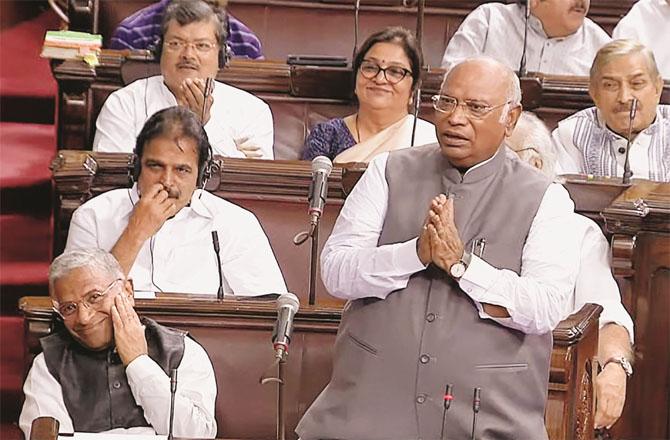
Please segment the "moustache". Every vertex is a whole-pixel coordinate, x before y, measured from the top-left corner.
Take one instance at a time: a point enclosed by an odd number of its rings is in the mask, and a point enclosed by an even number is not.
[[[185,61],[181,62],[180,61],[177,65],[178,68],[185,68],[197,70],[199,67],[197,63],[196,63]]]
[[[164,189],[168,194],[168,198],[175,199],[179,199],[181,196],[181,192],[179,189],[171,187],[164,187]]]
[[[615,114],[616,113],[630,113],[632,105],[632,101],[626,103],[616,105],[614,109]],[[639,100],[638,101],[636,108],[636,113],[640,111],[641,109],[641,104]]]

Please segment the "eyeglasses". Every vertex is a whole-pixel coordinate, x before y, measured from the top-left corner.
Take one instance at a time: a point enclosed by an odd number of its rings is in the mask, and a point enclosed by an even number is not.
[[[164,47],[168,50],[174,52],[179,52],[187,47],[192,47],[197,52],[203,54],[209,52],[214,49],[219,45],[210,41],[202,41],[190,42],[182,40],[175,39],[164,42]]]
[[[60,305],[57,301],[53,301],[54,310],[61,315],[62,319],[68,319],[73,317],[76,313],[80,304],[83,304],[87,308],[95,310],[102,304],[110,290],[115,286],[117,282],[122,281],[122,279],[116,279],[109,284],[103,291],[93,291],[87,294],[82,300],[74,302],[66,302]]]
[[[408,75],[413,74],[410,70],[397,66],[391,66],[384,68],[373,62],[365,60],[363,60],[359,68],[359,70],[364,78],[372,80],[377,77],[380,72],[383,72],[383,75],[387,82],[394,85],[400,82]]]
[[[461,101],[456,98],[445,95],[432,95],[433,108],[441,113],[450,114],[454,112],[458,106],[462,106],[464,109],[467,116],[476,119],[482,119],[488,115],[492,111],[505,105],[510,103],[510,101],[494,106],[488,105],[477,101],[469,100]]]

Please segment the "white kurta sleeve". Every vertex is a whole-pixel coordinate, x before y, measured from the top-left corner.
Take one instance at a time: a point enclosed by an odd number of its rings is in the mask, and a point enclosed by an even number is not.
[[[569,174],[581,174],[585,173],[585,166],[583,157],[580,149],[574,144],[573,139],[575,125],[574,120],[565,120],[560,122],[558,126],[552,133],[553,142],[557,152],[556,175]]]
[[[134,130],[135,124],[135,110],[132,96],[128,90],[121,89],[109,95],[98,116],[96,123],[96,131],[93,144],[93,151],[110,152],[122,152],[129,153],[134,151],[136,140],[136,135]]]
[[[416,248],[417,238],[401,243],[377,246],[387,209],[388,187],[385,177],[386,160],[389,154],[385,153],[374,158],[361,178],[347,198],[332,232],[325,245],[321,256],[322,276],[325,286],[331,295],[345,299],[354,299],[366,297],[384,298],[393,291],[406,287],[411,275],[426,268],[418,258]]]
[[[564,317],[567,305],[571,300],[579,265],[579,237],[572,231],[570,219],[573,214],[574,205],[567,192],[561,185],[553,184],[548,187],[532,224],[522,252],[521,275],[509,270],[495,268],[479,258],[474,256],[459,284],[462,290],[478,303],[486,303],[505,307],[511,318],[491,318],[503,325],[528,333],[545,333],[551,331]],[[481,317],[489,317],[482,311],[479,305]]]
[[[486,8],[478,7],[467,16],[457,31],[450,39],[444,54],[441,65],[444,68],[448,70],[456,64],[468,58],[483,54],[485,41],[489,31],[489,24],[490,18]]]
[[[228,232],[218,232],[221,240],[221,266],[224,277],[234,294],[243,296],[260,295],[271,293],[283,293],[287,292],[286,284],[267,237],[256,217],[248,211],[239,211],[235,223],[235,230]],[[231,217],[223,221],[232,222]]]
[[[97,224],[94,210],[85,204],[76,209],[73,214],[71,220],[68,233],[65,251],[69,251],[75,249],[80,249],[99,248],[100,244],[98,239]]]
[[[178,382],[175,400],[173,433],[175,437],[214,438],[217,432],[217,426],[215,418],[215,403],[217,388],[212,364],[205,350],[189,337],[185,337],[185,346],[183,358],[178,368]],[[170,394],[170,378],[157,363],[144,354],[132,361],[126,368],[126,375],[132,392],[138,405],[142,406],[145,418],[158,434],[167,434],[169,425]]]
[[[25,399],[19,419],[19,425],[24,434],[26,439],[30,439],[30,433],[32,421],[37,417],[46,416],[55,418],[60,424],[59,431],[65,433],[71,433],[74,431],[73,424],[65,405],[60,384],[56,380],[49,372],[43,354],[41,353],[36,356],[25,381],[23,389],[25,395]]]

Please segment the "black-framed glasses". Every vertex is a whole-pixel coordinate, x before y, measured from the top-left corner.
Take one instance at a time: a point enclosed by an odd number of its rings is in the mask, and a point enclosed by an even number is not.
[[[193,42],[177,39],[169,40],[164,43],[164,47],[168,50],[174,52],[179,52],[186,47],[190,47],[194,48],[196,52],[201,53],[205,53],[209,52],[214,49],[219,45],[210,41],[205,40],[201,40]]]
[[[371,61],[363,60],[359,68],[361,75],[367,79],[375,79],[381,71],[387,82],[394,85],[402,81],[407,75],[411,75],[412,71],[399,66],[390,66],[383,68],[377,64]]]
[[[441,113],[450,114],[454,112],[458,106],[462,106],[469,117],[476,119],[482,119],[488,115],[491,111],[504,106],[510,103],[510,101],[500,104],[492,106],[479,101],[469,100],[460,101],[459,99],[446,95],[435,95],[431,98],[433,103],[433,108]]]
[[[64,319],[72,318],[76,313],[80,304],[84,305],[87,308],[96,310],[104,301],[104,300],[110,291],[119,281],[124,281],[120,278],[113,280],[103,291],[94,290],[88,293],[82,300],[74,302],[66,302],[61,304],[56,301],[52,301],[54,310]]]

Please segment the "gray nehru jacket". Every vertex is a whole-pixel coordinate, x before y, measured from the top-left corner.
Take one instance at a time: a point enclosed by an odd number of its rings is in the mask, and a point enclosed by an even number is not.
[[[454,399],[447,414],[445,439],[470,439],[474,387],[481,387],[481,405],[476,424],[476,439],[542,440],[547,438],[544,416],[552,342],[551,333],[540,335],[525,334],[480,317],[476,306],[453,279],[434,265],[412,276],[406,288],[389,294],[386,299],[366,298],[350,302],[344,312],[335,345],[333,374],[330,382],[305,415],[296,430],[303,440],[324,439],[439,440],[441,432],[445,384],[452,383]],[[415,238],[422,227],[430,200],[439,193],[455,194],[455,222],[466,250],[479,238],[486,238],[484,260],[495,267],[520,273],[523,246],[540,203],[550,182],[501,147],[493,159],[462,176],[441,154],[437,144],[390,153],[386,167],[386,178],[389,189],[388,208],[378,245],[402,242]]]

